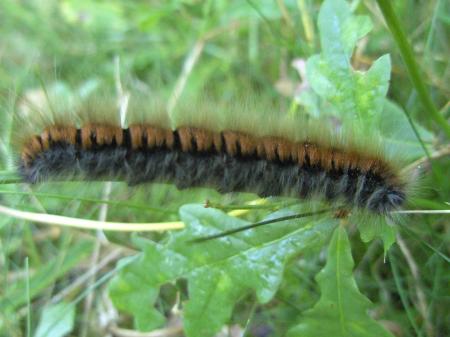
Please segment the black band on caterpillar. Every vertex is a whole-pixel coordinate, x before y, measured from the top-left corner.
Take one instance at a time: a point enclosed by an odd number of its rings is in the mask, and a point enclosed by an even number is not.
[[[212,187],[221,192],[252,192],[262,196],[292,196],[302,198],[319,196],[333,202],[343,202],[349,206],[367,210],[379,214],[385,214],[402,206],[406,197],[405,187],[393,169],[383,160],[357,152],[324,147],[310,142],[294,142],[277,137],[255,137],[245,133],[232,131],[214,132],[199,128],[181,127],[174,131],[148,125],[131,125],[128,129],[102,124],[88,124],[80,129],[64,126],[50,126],[43,132],[30,138],[22,149],[20,171],[25,180],[32,183],[61,178],[81,177],[88,180],[103,179],[124,179],[130,184],[149,182],[163,182],[174,183],[180,189],[191,187]]]

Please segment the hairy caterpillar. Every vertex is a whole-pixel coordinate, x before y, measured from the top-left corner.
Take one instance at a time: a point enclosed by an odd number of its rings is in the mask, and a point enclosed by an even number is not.
[[[149,103],[147,111],[129,112],[127,123],[120,123],[116,115],[94,113],[89,109],[69,114],[63,110],[58,114],[40,121],[39,131],[26,131],[21,135],[19,169],[24,180],[31,183],[69,178],[124,180],[131,184],[154,182],[174,183],[180,189],[191,187],[212,187],[223,193],[244,191],[256,193],[260,196],[290,196],[304,199],[315,197],[353,209],[362,210],[374,214],[385,215],[402,207],[406,201],[410,184],[400,172],[400,167],[382,150],[382,146],[375,141],[371,144],[362,142],[357,143],[348,132],[335,132],[328,126],[281,114],[271,111],[251,113],[234,108],[222,109],[211,105],[188,110],[183,109],[171,115]]]

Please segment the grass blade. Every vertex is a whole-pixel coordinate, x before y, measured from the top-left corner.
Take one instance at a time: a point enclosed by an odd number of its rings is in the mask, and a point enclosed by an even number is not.
[[[439,112],[435,106],[428,92],[424,81],[421,75],[419,67],[415,59],[412,48],[408,41],[400,22],[394,11],[390,0],[376,0],[379,6],[386,22],[399,49],[411,80],[419,96],[426,111],[429,111],[432,119],[440,126],[449,139],[450,137],[450,125],[446,120]]]

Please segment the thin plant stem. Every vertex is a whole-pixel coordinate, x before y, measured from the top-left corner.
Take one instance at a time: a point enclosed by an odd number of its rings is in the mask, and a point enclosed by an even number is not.
[[[29,260],[27,256],[25,259],[26,280],[26,288],[27,308],[27,314],[26,331],[26,335],[27,337],[31,337],[31,310],[30,289],[30,284],[29,279],[30,281],[29,268]]]
[[[406,35],[396,14],[395,13],[390,0],[376,0],[379,6],[386,22],[398,47],[403,60],[404,61],[410,78],[417,92],[425,110],[429,112],[431,118],[439,125],[449,139],[450,137],[450,125],[446,120],[439,112],[435,106],[427,89],[419,68],[414,56],[412,48],[407,39]]]
[[[296,214],[277,218],[268,220],[266,220],[239,227],[226,231],[220,233],[202,237],[195,239],[189,241],[189,243],[199,243],[207,241],[214,239],[221,238],[233,234],[240,232],[269,224],[283,221],[303,218],[321,214],[327,213],[338,209],[325,209],[317,211],[305,213]]]
[[[22,211],[0,205],[0,214],[2,214],[16,218],[39,223],[56,225],[68,227],[73,227],[81,229],[99,229],[111,231],[124,231],[128,232],[151,231],[161,231],[177,229],[183,229],[185,226],[183,222],[172,222],[150,223],[128,223],[99,221],[82,219],[49,214]]]
[[[408,295],[402,284],[401,279],[400,272],[399,272],[396,259],[394,255],[391,251],[388,251],[389,259],[394,278],[394,281],[397,289],[400,296],[401,301],[404,307],[409,321],[415,331],[417,336],[424,337],[420,330],[417,324],[413,313],[409,305],[408,300]]]

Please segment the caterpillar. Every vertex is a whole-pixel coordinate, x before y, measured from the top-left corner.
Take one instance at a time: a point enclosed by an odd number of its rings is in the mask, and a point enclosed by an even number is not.
[[[372,214],[385,215],[405,205],[410,183],[400,171],[401,167],[384,152],[379,144],[358,143],[346,132],[337,133],[327,126],[274,112],[240,114],[238,109],[218,113],[219,108],[209,105],[208,109],[198,108],[188,114],[183,109],[171,115],[157,108],[140,111],[140,118],[132,113],[126,126],[115,118],[100,117],[91,110],[76,113],[72,121],[63,113],[42,123],[38,132],[24,132],[19,147],[20,157],[18,161],[19,172],[25,181],[33,184],[51,180],[80,178],[88,180],[125,180],[131,185],[152,182],[173,183],[180,189],[195,187],[211,187],[222,193],[233,192],[252,192],[262,197],[273,196],[288,196],[302,199],[319,198],[333,204],[343,204],[346,208],[367,211]],[[268,124],[261,127],[261,120]]]

